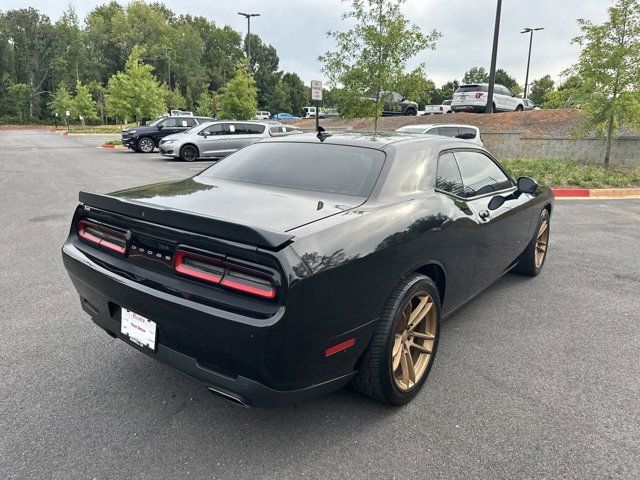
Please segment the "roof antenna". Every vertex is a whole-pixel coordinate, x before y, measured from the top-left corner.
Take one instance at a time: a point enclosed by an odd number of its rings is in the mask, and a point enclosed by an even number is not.
[[[317,129],[317,133],[316,137],[322,142],[327,138],[331,136],[332,135],[330,132],[326,132],[324,128],[322,126],[318,126]]]

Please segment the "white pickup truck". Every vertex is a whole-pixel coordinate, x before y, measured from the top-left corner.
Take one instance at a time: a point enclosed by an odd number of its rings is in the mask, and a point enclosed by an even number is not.
[[[426,105],[424,111],[424,115],[441,114],[450,113],[452,112],[451,107],[451,100],[446,100],[440,105]]]

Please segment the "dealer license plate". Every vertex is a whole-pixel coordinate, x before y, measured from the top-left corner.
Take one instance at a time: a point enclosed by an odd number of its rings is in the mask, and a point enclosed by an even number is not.
[[[148,348],[155,351],[156,335],[156,323],[132,311],[122,308],[121,311],[121,333],[125,335],[133,342],[144,348]]]

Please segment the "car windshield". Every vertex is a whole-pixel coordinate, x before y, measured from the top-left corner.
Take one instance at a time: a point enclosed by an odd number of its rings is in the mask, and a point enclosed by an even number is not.
[[[206,122],[201,124],[200,124],[193,127],[183,132],[186,134],[194,134],[199,132],[203,129],[215,122]]]
[[[421,134],[425,132],[425,127],[424,127],[405,126],[407,127],[402,127],[396,130],[396,132],[401,133],[410,133]]]
[[[488,89],[486,85],[463,85],[458,88],[455,93],[474,92],[487,92]]]
[[[149,124],[149,126],[156,126],[161,122],[167,118],[168,117],[160,117],[158,118]]]
[[[285,188],[316,191],[366,197],[370,194],[383,166],[385,155],[382,151],[368,148],[317,143],[267,142],[250,145],[230,155],[200,174],[198,178],[227,180]]]

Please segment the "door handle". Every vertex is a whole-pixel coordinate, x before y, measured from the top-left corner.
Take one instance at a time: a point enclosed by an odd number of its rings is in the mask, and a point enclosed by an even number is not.
[[[486,222],[490,219],[490,213],[488,210],[484,210],[480,212],[479,211],[479,215],[480,219]]]

